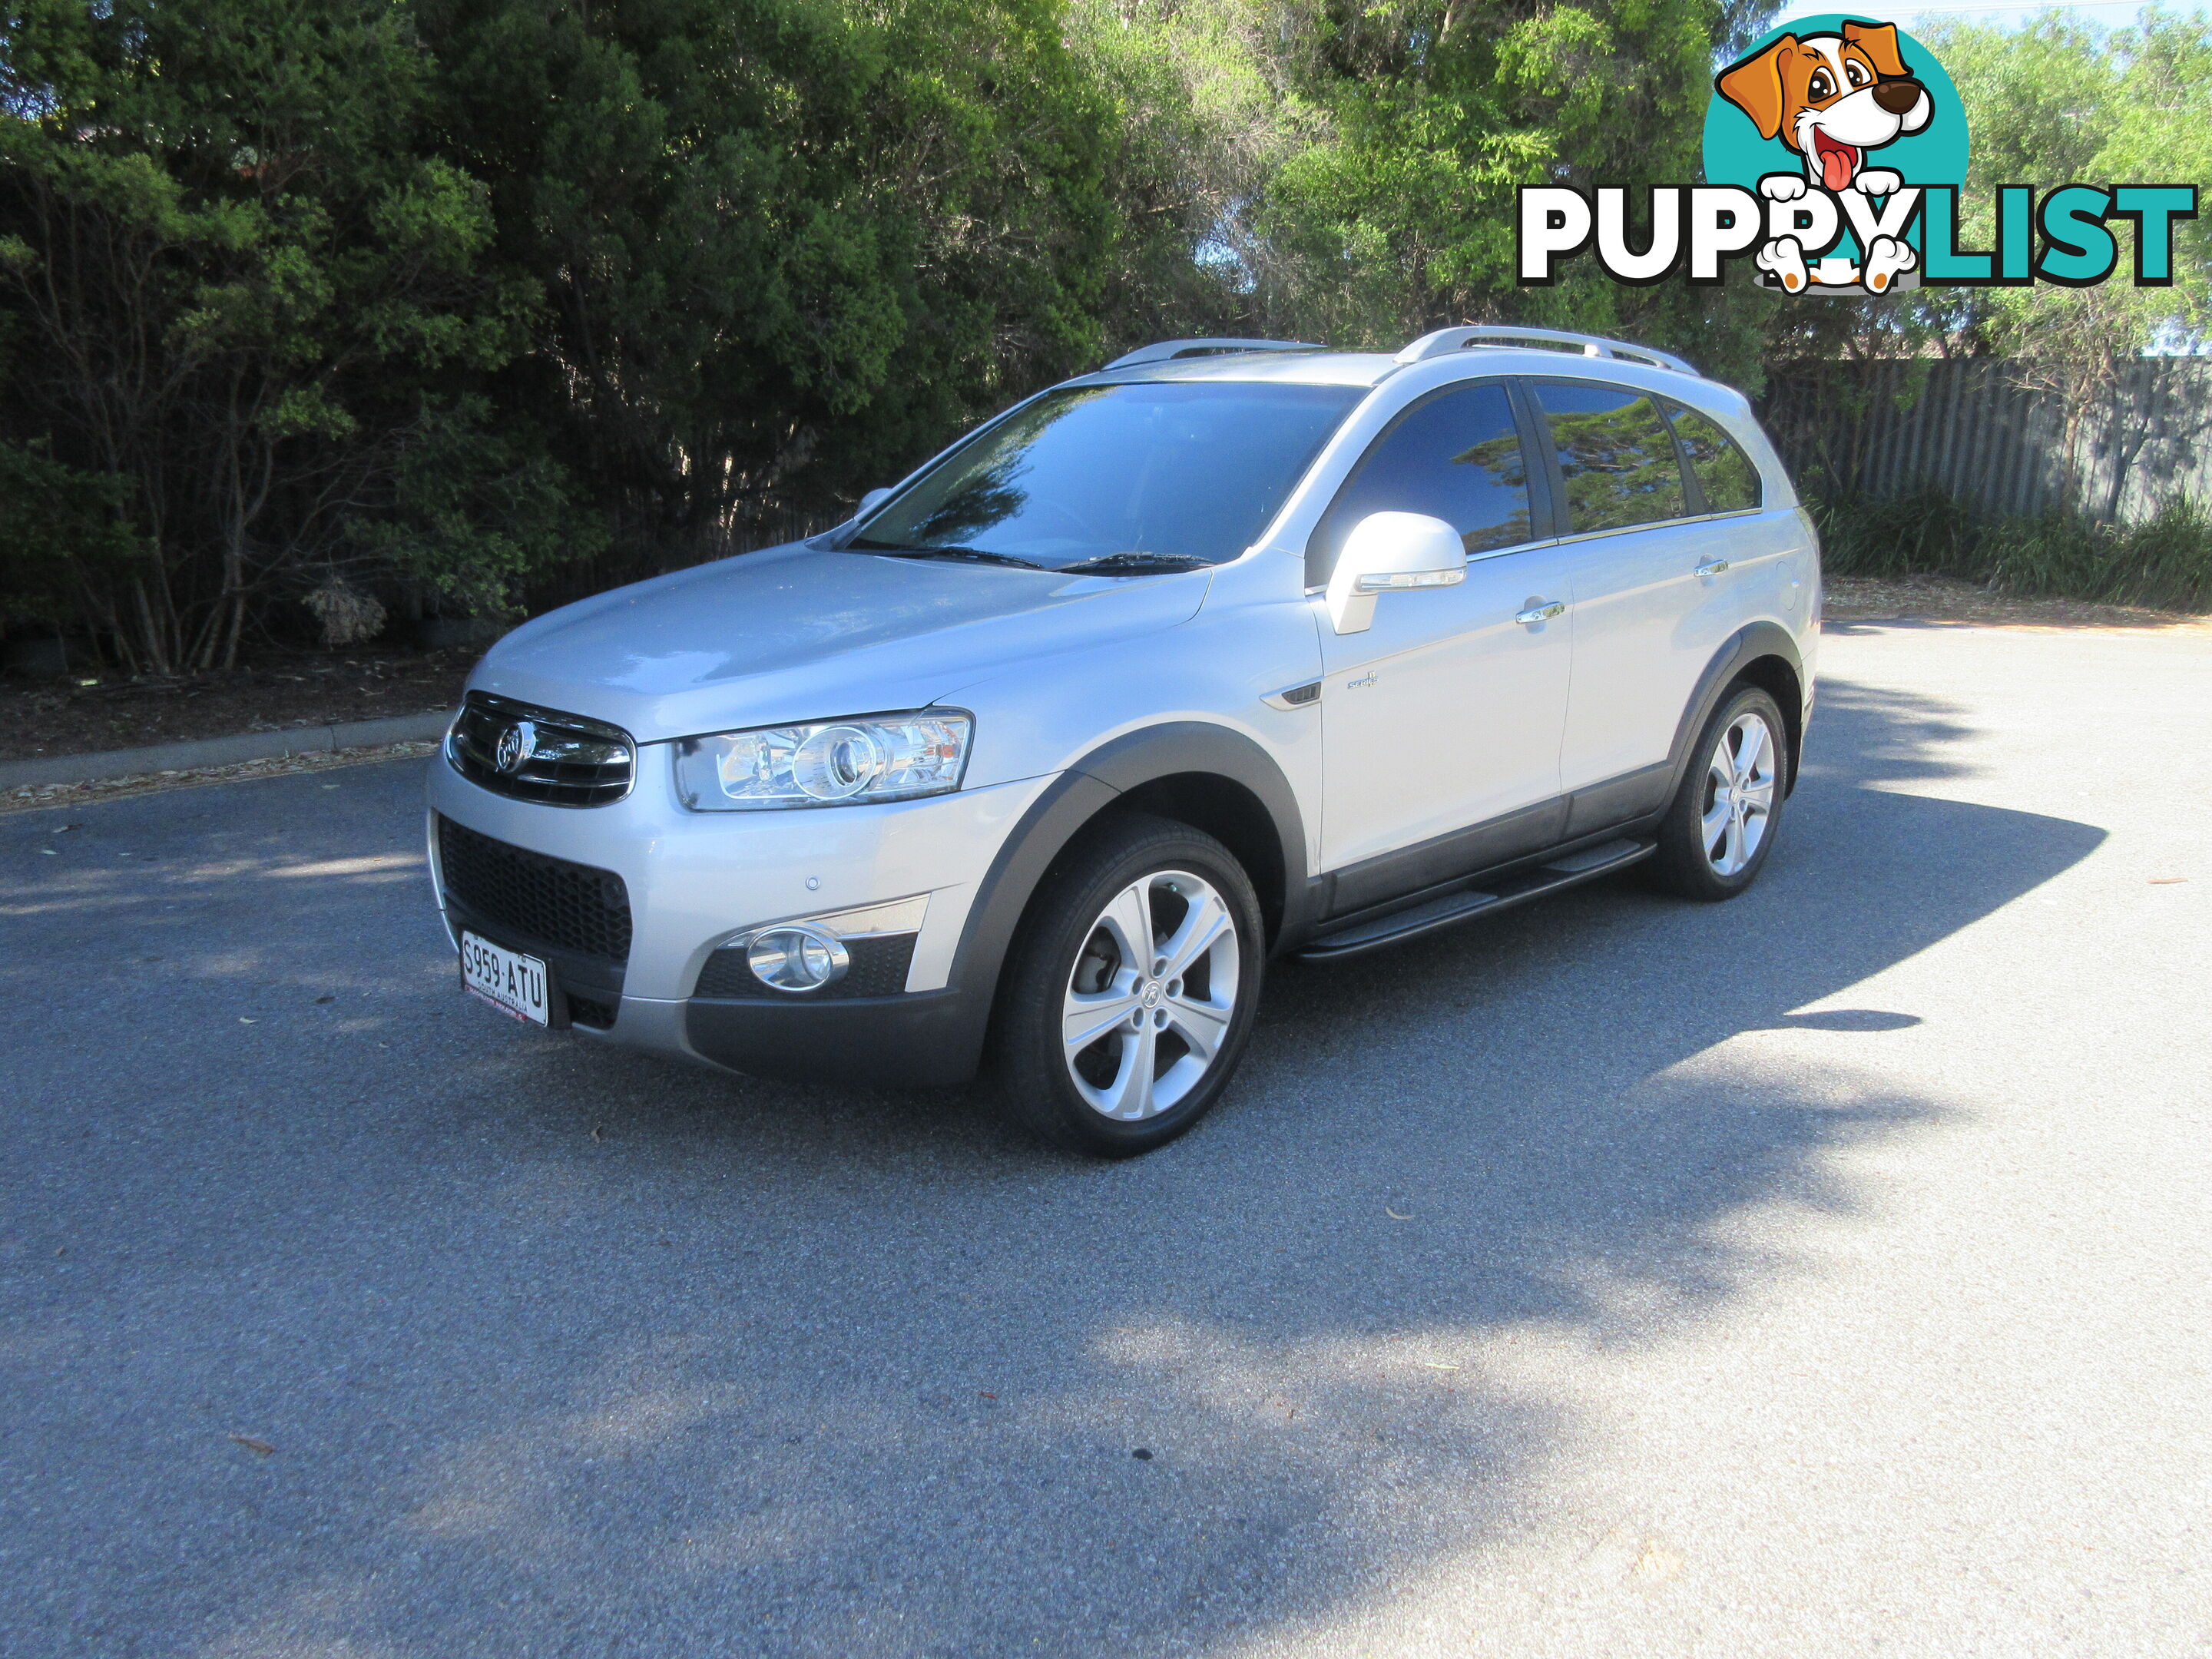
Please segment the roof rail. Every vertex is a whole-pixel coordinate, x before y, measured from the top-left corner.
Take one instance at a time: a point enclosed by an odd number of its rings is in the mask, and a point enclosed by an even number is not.
[[[1480,345],[1510,345],[1526,341],[1577,346],[1586,356],[1639,361],[1695,377],[1698,372],[1684,359],[1652,348],[1583,333],[1515,325],[1478,325],[1438,330],[1413,341],[1395,355],[1399,364],[1412,364],[1453,351]]]
[[[1152,343],[1127,353],[1104,365],[1101,372],[1151,362],[1183,358],[1228,355],[1241,353],[1327,349],[1311,343],[1259,339],[1209,337],[1168,340]]]

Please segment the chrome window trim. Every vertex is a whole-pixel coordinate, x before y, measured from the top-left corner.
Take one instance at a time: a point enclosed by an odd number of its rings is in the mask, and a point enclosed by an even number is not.
[[[1791,510],[1760,507],[1646,521],[1633,525],[1568,535],[1467,556],[1468,565],[1541,549],[1673,526],[1754,517],[1765,512]],[[1327,587],[1309,586],[1302,591],[1309,597],[1326,594]]]
[[[1753,507],[1720,513],[1711,513],[1644,521],[1632,525],[1576,533],[1556,538],[1558,544],[1588,541],[1608,537],[1685,525],[1693,525],[1724,520],[1754,516],[1762,512],[1774,509]]]

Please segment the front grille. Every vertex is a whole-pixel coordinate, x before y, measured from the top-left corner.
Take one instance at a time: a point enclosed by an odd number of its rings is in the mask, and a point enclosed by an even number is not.
[[[531,939],[582,955],[625,964],[631,941],[631,921],[626,886],[618,874],[522,849],[476,832],[441,815],[438,820],[441,867],[447,892],[485,923],[511,928]]]
[[[465,778],[493,793],[542,804],[574,807],[600,806],[623,799],[630,788],[635,769],[635,745],[622,729],[584,717],[546,709],[471,690],[447,742],[447,760]]]
[[[751,972],[743,946],[726,946],[711,953],[701,971],[695,994],[702,998],[803,1000],[892,996],[903,993],[916,939],[915,933],[856,937],[845,940],[850,960],[846,975],[819,991],[798,993],[781,991],[764,984]]]

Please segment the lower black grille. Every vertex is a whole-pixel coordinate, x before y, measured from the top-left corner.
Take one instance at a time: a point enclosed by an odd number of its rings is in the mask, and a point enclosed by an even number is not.
[[[602,1030],[611,1029],[615,1024],[617,1008],[606,1003],[572,994],[567,998],[571,1024]]]
[[[764,984],[751,972],[744,947],[725,947],[712,953],[701,971],[695,994],[702,998],[812,1000],[890,996],[903,993],[917,935],[910,933],[855,938],[845,941],[851,959],[846,975],[830,985],[815,992],[794,993],[781,991]]]
[[[438,822],[441,865],[447,892],[486,923],[511,928],[533,939],[582,955],[625,964],[631,941],[631,919],[625,884],[618,874],[520,848],[471,830],[440,815]]]

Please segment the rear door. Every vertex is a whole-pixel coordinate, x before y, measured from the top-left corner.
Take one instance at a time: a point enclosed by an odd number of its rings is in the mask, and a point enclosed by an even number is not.
[[[1441,517],[1460,532],[1470,560],[1462,586],[1382,594],[1369,630],[1340,636],[1320,617],[1324,661],[1322,867],[1339,870],[1559,796],[1559,747],[1567,706],[1571,635],[1566,617],[1522,623],[1516,617],[1568,597],[1559,550],[1541,540],[1522,418],[1504,380],[1453,384],[1410,405],[1375,441],[1317,526],[1309,554],[1309,586],[1324,585],[1345,537],[1367,514],[1390,509]],[[1375,896],[1455,874],[1449,848],[1438,871],[1377,872]]]
[[[1560,757],[1562,787],[1570,793],[1658,766],[1667,760],[1681,714],[1713,653],[1743,623],[1742,556],[1751,544],[1705,500],[1707,482],[1732,511],[1757,505],[1758,473],[1717,425],[1668,400],[1637,389],[1589,380],[1537,380],[1529,387],[1547,432],[1547,456],[1565,519],[1561,551],[1572,594],[1576,659]]]

